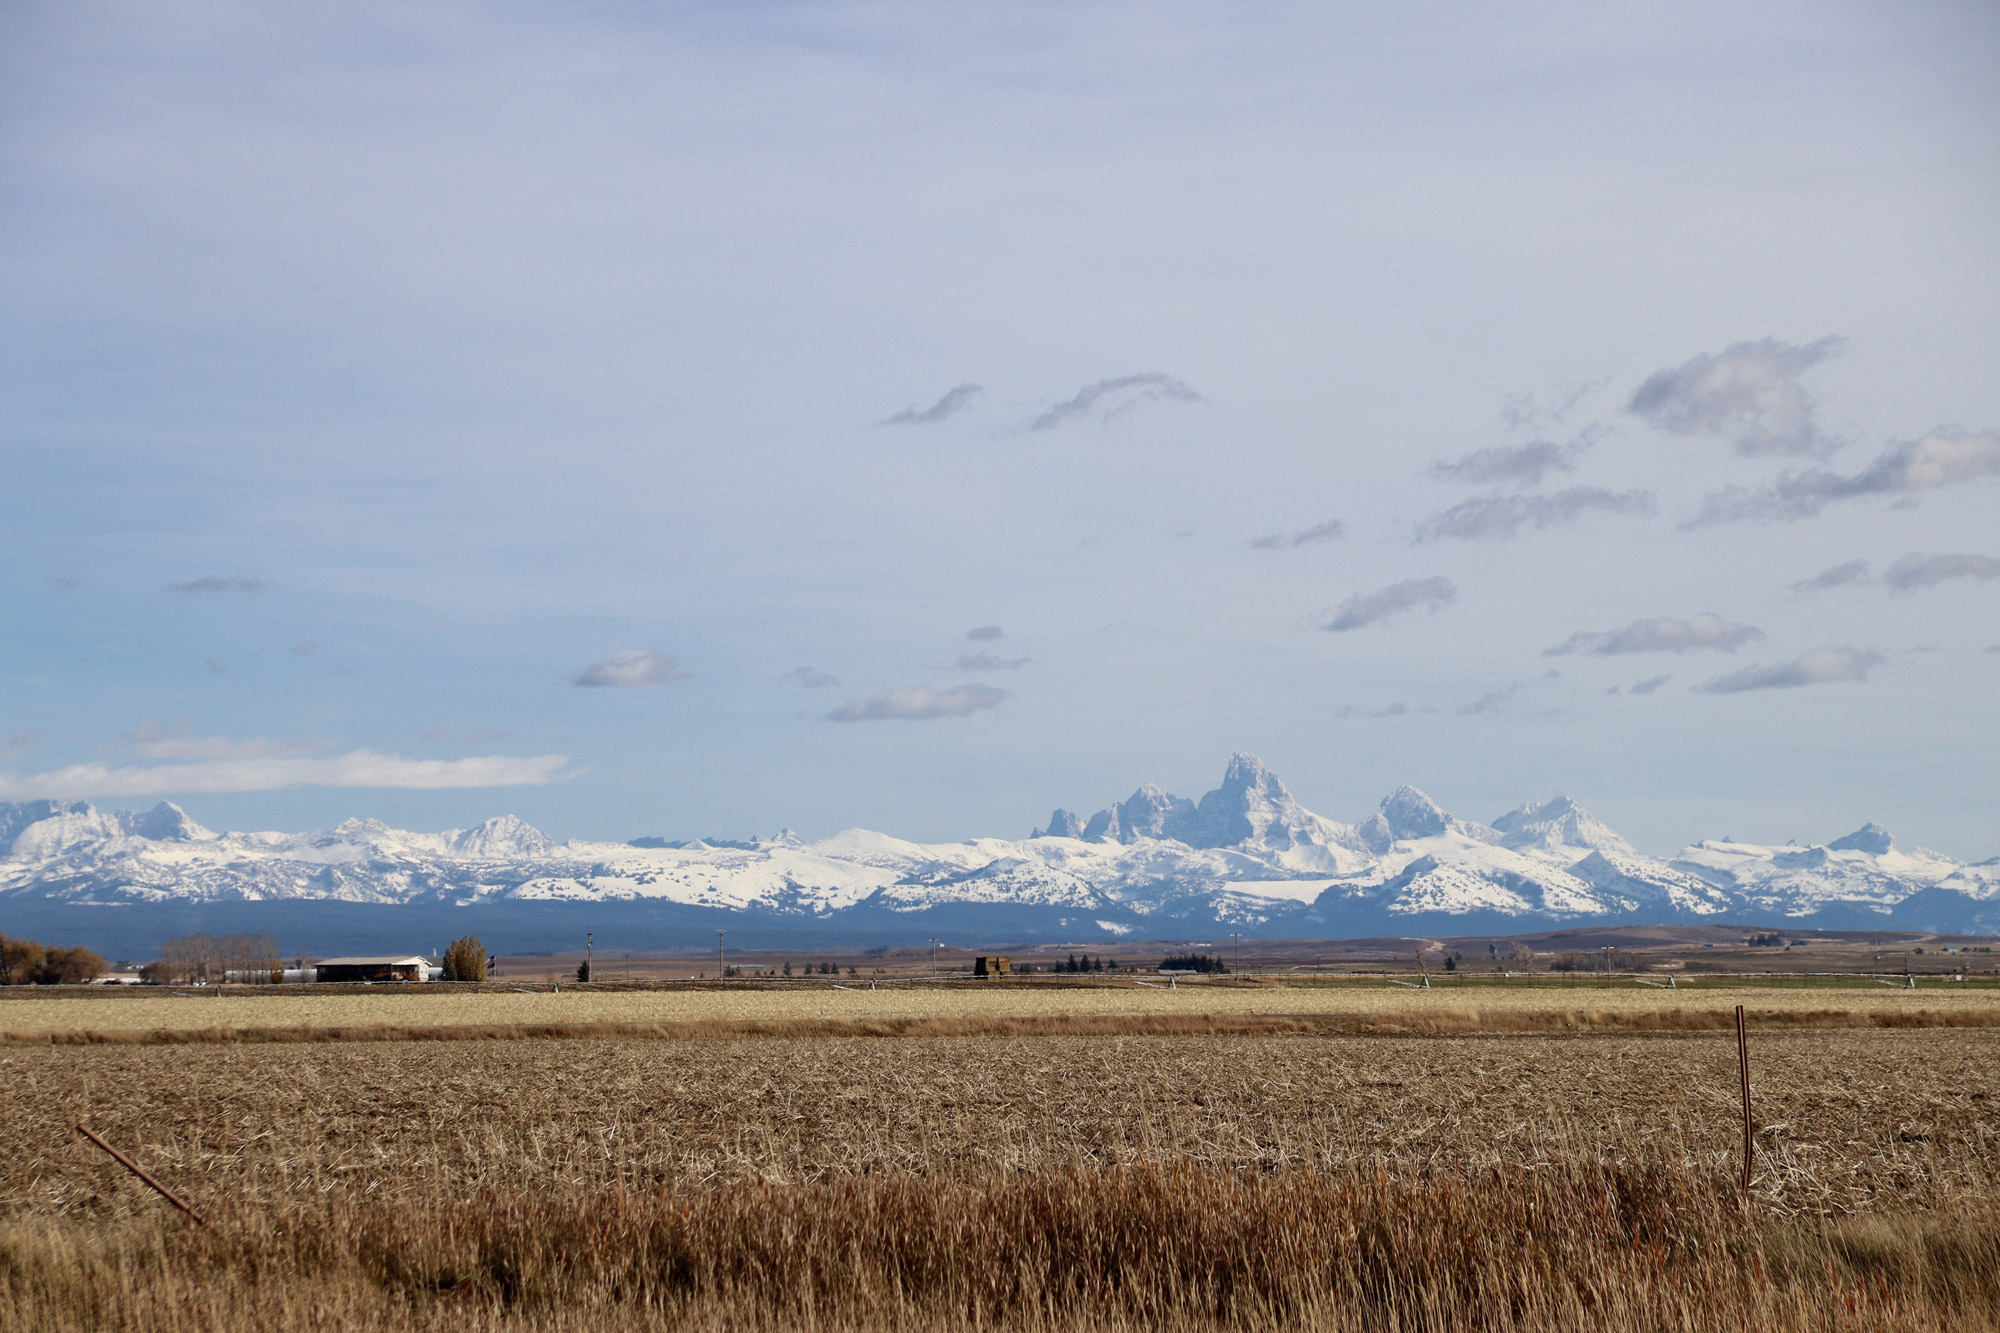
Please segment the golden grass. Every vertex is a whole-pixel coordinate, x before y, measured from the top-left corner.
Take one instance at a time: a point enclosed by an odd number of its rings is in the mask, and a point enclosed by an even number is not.
[[[1961,1329],[2000,1327],[2000,1031],[1767,1031],[1752,1046],[1761,1144],[1752,1210],[1734,1199],[1737,1134],[1734,1042],[1723,1035],[1534,1037],[1090,1036],[149,1046],[12,1046],[0,1059],[0,1328],[213,1330],[690,1328]],[[208,1232],[189,1227],[72,1131],[83,1118],[214,1218]]]
[[[220,998],[154,993],[15,999],[0,1004],[0,1043],[92,1034],[101,1040],[136,1040],[153,1033],[266,1034],[268,1039],[298,1040],[308,1034],[439,1036],[458,1028],[466,1035],[635,1035],[760,1030],[781,1032],[871,1030],[893,1033],[1006,1031],[1008,1023],[1044,1024],[1049,1032],[1081,1020],[1126,1020],[1126,1030],[1173,1030],[1190,1022],[1297,1020],[1298,1026],[1345,1031],[1546,1031],[1569,1027],[1648,1029],[1701,1028],[1727,1022],[1739,1002],[1767,1025],[2000,1025],[2000,990],[1953,988],[1949,982],[1921,988],[1794,992],[1708,983],[1674,991],[1635,986],[1450,989],[1185,985],[1172,991],[1133,984],[1080,988],[884,986],[877,990],[794,989],[486,992],[384,990],[366,994],[221,994]]]

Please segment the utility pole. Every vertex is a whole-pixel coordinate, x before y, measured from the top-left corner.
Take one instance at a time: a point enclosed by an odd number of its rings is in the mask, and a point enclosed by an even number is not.
[[[939,943],[939,939],[933,938],[929,940],[931,948],[932,975],[935,980],[938,976],[938,970],[937,951]]]
[[[1240,974],[1242,970],[1242,932],[1232,932],[1231,937],[1235,942],[1235,960],[1237,964],[1236,971]]]
[[[724,938],[727,929],[717,929],[718,941],[718,955],[719,977],[726,977],[726,955],[724,947]]]
[[[586,979],[594,982],[596,980],[594,968],[594,933],[586,932],[586,956],[585,973]]]

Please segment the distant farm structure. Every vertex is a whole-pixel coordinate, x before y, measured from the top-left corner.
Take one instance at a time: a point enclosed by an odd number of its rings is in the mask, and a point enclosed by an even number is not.
[[[1011,957],[1007,955],[980,955],[975,957],[974,977],[1012,976]]]
[[[356,956],[325,959],[317,964],[317,982],[423,982],[431,979],[432,967],[427,959],[419,956]]]

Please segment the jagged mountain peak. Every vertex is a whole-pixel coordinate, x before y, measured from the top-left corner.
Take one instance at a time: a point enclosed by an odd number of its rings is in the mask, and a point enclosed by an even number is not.
[[[556,844],[541,832],[511,813],[488,818],[475,827],[455,833],[450,840],[450,848],[454,853],[479,858],[500,858],[543,855],[553,850]]]
[[[1380,812],[1397,841],[1436,836],[1448,831],[1452,818],[1424,792],[1410,785],[1403,785],[1386,795],[1380,804]]]
[[[1613,830],[1595,818],[1568,796],[1558,795],[1547,801],[1527,803],[1494,819],[1491,827],[1503,835],[1503,845],[1513,848],[1535,847],[1552,848],[1563,846],[1607,851],[1626,856],[1636,855],[1635,849]]]
[[[1886,854],[1894,849],[1894,840],[1889,830],[1875,822],[1869,822],[1859,829],[1828,844],[1829,850],[1854,850],[1876,855]]]
[[[125,823],[131,835],[155,841],[212,841],[217,835],[195,821],[179,806],[171,802],[161,801],[147,812],[125,815]]]

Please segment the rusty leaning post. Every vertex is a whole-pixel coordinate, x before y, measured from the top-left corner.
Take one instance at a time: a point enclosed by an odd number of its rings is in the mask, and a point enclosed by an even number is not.
[[[210,1224],[187,1203],[144,1170],[80,1122],[76,1126],[78,1132],[107,1153],[141,1181],[156,1192],[197,1224],[205,1228]]]
[[[1748,1205],[1752,1174],[1753,1132],[1745,1008],[1740,1004],[1735,1007],[1736,1027],[1738,1042],[1743,1120],[1743,1172],[1741,1185],[1744,1202]]]

